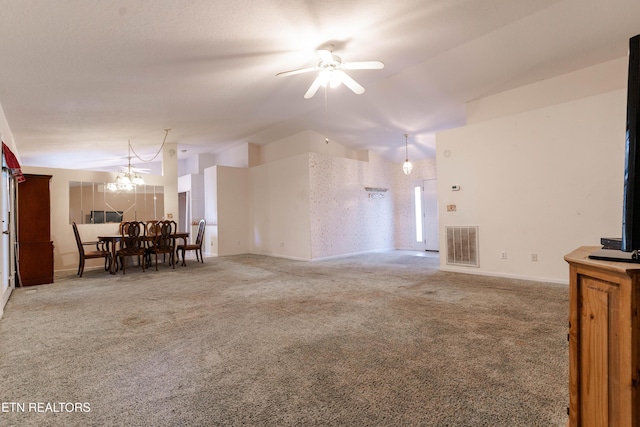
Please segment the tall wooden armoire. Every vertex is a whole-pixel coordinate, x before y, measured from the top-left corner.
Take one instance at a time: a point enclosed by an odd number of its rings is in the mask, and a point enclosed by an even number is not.
[[[53,283],[53,243],[50,236],[50,175],[40,175],[24,174],[26,180],[17,186],[17,197],[18,201],[17,218],[18,266],[20,286],[36,285]]]

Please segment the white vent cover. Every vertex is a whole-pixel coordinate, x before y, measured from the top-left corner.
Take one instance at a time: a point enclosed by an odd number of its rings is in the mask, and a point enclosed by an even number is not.
[[[478,267],[478,226],[446,226],[447,251],[447,264],[470,266]]]

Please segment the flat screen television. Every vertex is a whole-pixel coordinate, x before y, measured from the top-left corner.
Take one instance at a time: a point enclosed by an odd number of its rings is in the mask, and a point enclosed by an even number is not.
[[[625,252],[634,252],[640,249],[640,152],[638,137],[638,127],[640,120],[640,34],[629,40],[629,67],[627,101],[627,112],[624,179],[622,233],[621,250]]]
[[[97,211],[91,210],[90,223],[96,224],[107,223],[117,223],[122,221],[123,213],[122,211]]]
[[[622,224],[622,238],[602,238],[603,250],[598,251],[590,256],[591,258],[633,262],[640,262],[639,252],[640,248],[640,149],[638,137],[638,127],[640,123],[640,35],[636,35],[629,40],[626,132]]]

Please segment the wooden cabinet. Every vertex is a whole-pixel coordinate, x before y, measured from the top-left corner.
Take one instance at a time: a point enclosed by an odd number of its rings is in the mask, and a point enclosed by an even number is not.
[[[35,285],[53,283],[53,243],[50,236],[50,175],[38,175],[24,174],[26,180],[18,185],[17,192],[18,207],[17,212],[17,224],[18,260],[19,282],[21,286]]]
[[[582,247],[564,257],[570,266],[569,317],[569,425],[573,427],[640,427],[640,338],[640,323],[638,313],[640,306],[640,264],[593,260],[587,257],[601,247]]]

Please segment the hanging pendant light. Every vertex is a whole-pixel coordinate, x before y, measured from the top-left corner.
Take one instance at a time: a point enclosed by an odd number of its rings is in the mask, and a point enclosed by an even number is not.
[[[412,165],[408,158],[408,134],[404,134],[405,138],[406,159],[403,165],[403,171],[405,175],[409,175],[411,173],[412,169]]]

